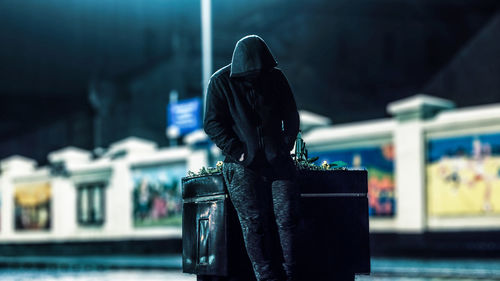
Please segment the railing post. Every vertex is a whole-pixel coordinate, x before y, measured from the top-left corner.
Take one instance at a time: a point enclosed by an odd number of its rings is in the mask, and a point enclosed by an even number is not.
[[[388,112],[393,115],[397,122],[394,133],[395,159],[396,199],[397,204],[396,209],[396,226],[399,232],[416,233],[424,232],[426,227],[426,208],[425,159],[426,155],[424,123],[426,119],[433,118],[440,110],[453,108],[453,103],[447,100],[425,95],[417,95],[408,98],[390,103],[387,108]]]

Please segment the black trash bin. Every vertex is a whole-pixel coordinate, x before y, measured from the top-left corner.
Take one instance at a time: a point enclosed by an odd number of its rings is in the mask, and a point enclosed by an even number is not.
[[[299,182],[301,189],[301,220],[299,233],[300,237],[299,263],[304,280],[326,281],[333,280],[354,280],[354,274],[370,274],[370,266],[369,225],[368,217],[367,172],[363,170],[334,170],[330,171],[310,170],[304,170],[299,173]]]
[[[369,274],[370,268],[367,186],[367,172],[363,170],[300,170],[298,180],[301,191],[301,220],[299,228],[299,266],[304,280],[324,281],[329,280],[354,280],[354,274]],[[229,199],[222,175],[218,173],[210,175],[182,179],[184,204],[183,219],[183,272],[198,275],[198,280],[207,281],[255,281],[251,265],[245,250],[242,236],[236,213]]]
[[[191,177],[182,179],[183,195],[183,222],[182,226],[183,236],[182,240],[183,248],[183,272],[198,275],[198,280],[203,281],[255,281],[250,262],[245,250],[241,230],[235,210],[227,195],[227,190],[221,173],[216,173],[208,176]]]

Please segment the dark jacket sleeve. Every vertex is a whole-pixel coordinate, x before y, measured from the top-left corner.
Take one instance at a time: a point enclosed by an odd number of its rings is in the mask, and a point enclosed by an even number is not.
[[[241,155],[244,151],[244,147],[242,143],[231,127],[232,118],[229,111],[226,100],[224,96],[221,87],[217,86],[217,82],[211,79],[208,86],[204,122],[204,131],[208,136],[222,151],[224,155],[227,155],[238,161]]]
[[[288,152],[293,148],[299,129],[300,125],[300,121],[295,100],[292,91],[288,82],[284,74],[280,71],[278,71],[278,83],[279,91],[281,99],[283,105],[281,109],[281,114],[283,122],[284,132],[284,139],[287,146]]]

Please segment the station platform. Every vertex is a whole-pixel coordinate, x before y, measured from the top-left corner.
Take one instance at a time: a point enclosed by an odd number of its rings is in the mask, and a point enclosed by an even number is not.
[[[0,266],[2,271],[8,270],[47,269],[53,271],[65,271],[70,270],[94,272],[100,272],[112,270],[120,270],[159,271],[168,272],[169,276],[173,274],[186,281],[192,276],[192,280],[196,280],[195,275],[181,274],[182,262],[182,255],[151,255],[149,256],[37,256],[11,257],[0,256]],[[371,259],[372,272],[370,276],[360,275],[355,280],[372,280],[366,278],[408,278],[441,279],[450,280],[450,279],[496,280],[500,280],[500,259],[449,259],[381,258],[376,257]]]
[[[182,266],[182,257],[179,255],[162,255],[122,256],[99,256],[18,256],[14,257],[10,256],[0,256],[0,268],[30,268],[79,269],[91,270],[94,269],[101,270],[112,269],[135,269],[139,270],[144,269],[173,270],[179,270]]]

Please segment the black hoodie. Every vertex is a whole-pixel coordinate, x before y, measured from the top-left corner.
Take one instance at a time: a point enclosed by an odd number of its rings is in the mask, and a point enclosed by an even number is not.
[[[289,153],[292,148],[299,129],[299,117],[294,98],[289,85],[283,73],[277,68],[277,64],[265,42],[259,36],[251,35],[243,38],[237,42],[234,50],[231,64],[222,68],[212,75],[208,84],[206,107],[204,119],[204,129],[208,136],[222,151],[225,156],[225,162],[237,162],[247,166],[251,164],[258,149],[263,151],[267,160],[272,164],[277,164],[291,157]],[[245,153],[244,160],[240,162],[241,153]]]

